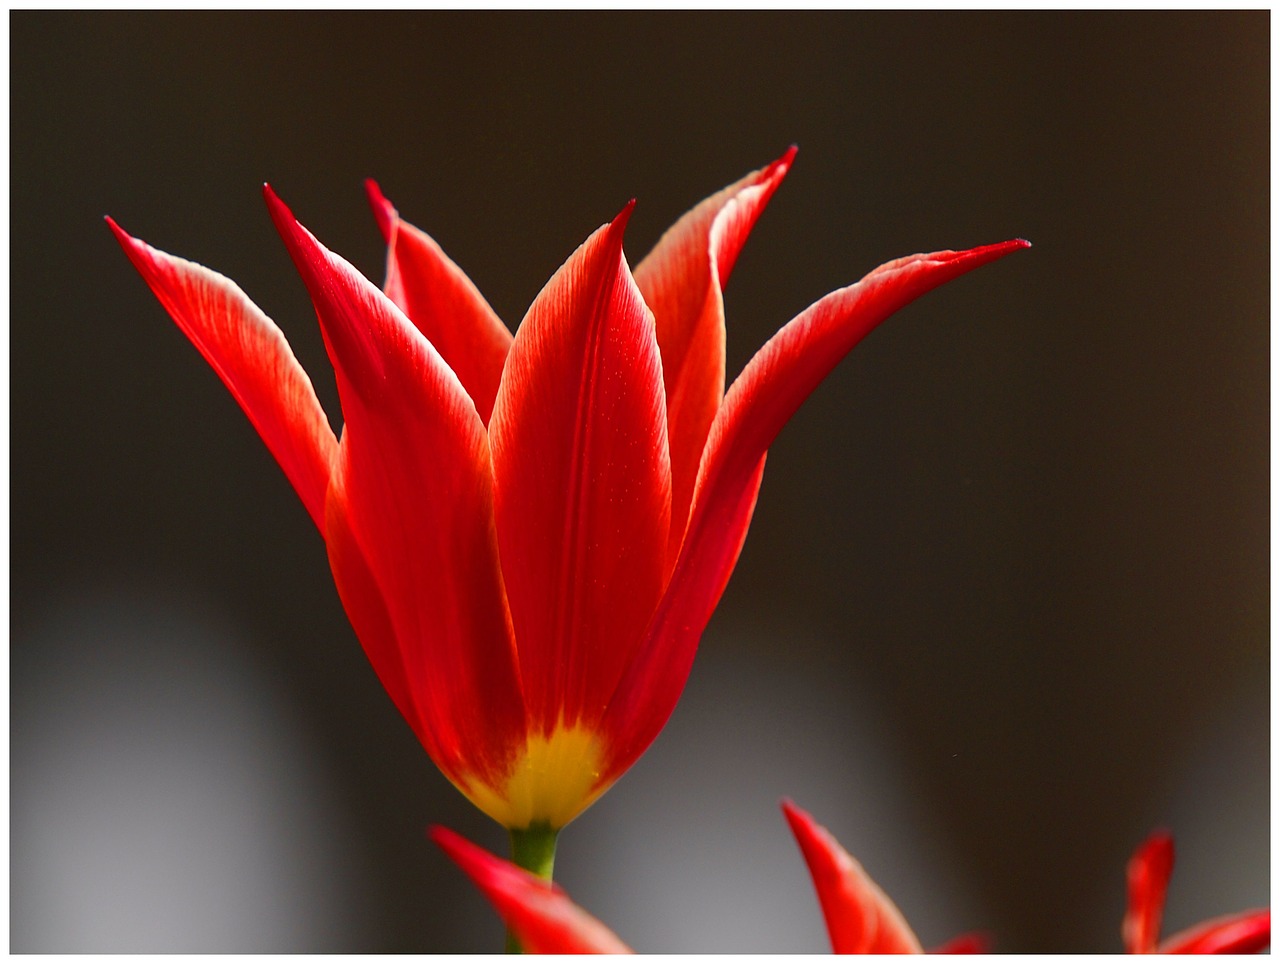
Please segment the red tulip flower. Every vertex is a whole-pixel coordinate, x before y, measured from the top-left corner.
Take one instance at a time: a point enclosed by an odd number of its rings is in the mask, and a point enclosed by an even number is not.
[[[268,186],[269,212],[313,300],[336,376],[344,427],[339,441],[281,331],[228,278],[137,241],[110,222],[124,250],[173,318],[229,387],[292,483],[325,540],[340,599],[373,666],[392,699],[442,772],[481,809],[508,828],[560,828],[600,795],[640,756],[665,724],[686,682],[699,638],[729,578],[746,535],[770,443],[803,400],[856,343],[890,314],[937,286],[1026,245],[1023,241],[903,258],[818,301],[776,333],[726,392],[722,289],[746,236],[790,166],[794,151],[704,201],[681,219],[632,273],[622,251],[631,205],[591,236],[541,290],[513,338],[466,276],[427,235],[403,222],[373,184],[368,191],[388,246],[385,293],[310,235]]]
[[[1172,837],[1166,832],[1156,831],[1140,846],[1131,859],[1127,868],[1128,888],[1128,908],[1123,922],[1122,933],[1126,951],[1132,954],[1239,954],[1260,952],[1270,946],[1270,909],[1246,911],[1213,919],[1187,929],[1161,942],[1159,938],[1167,890],[1173,867],[1174,849]]]

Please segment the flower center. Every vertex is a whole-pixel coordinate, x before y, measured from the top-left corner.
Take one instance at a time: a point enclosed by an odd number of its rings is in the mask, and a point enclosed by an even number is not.
[[[517,760],[504,786],[500,790],[479,781],[464,789],[467,796],[483,811],[508,828],[523,829],[534,823],[547,823],[556,830],[568,823],[607,789],[608,784],[599,785],[602,756],[596,732],[583,726],[558,727],[549,734],[535,734],[528,737],[523,755]]]

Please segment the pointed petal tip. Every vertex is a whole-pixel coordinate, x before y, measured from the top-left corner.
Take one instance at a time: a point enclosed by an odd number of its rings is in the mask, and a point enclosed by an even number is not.
[[[110,215],[104,215],[104,219],[108,227],[113,233],[122,246],[126,245],[134,240],[128,233],[124,231]]]
[[[1135,856],[1141,856],[1145,861],[1157,856],[1167,859],[1171,864],[1174,854],[1174,839],[1171,831],[1162,827],[1152,831],[1139,847],[1138,852]]]
[[[285,207],[282,200],[269,183],[264,181],[262,187],[264,199],[269,206],[276,206]]]
[[[793,143],[787,149],[784,154],[766,168],[764,174],[766,178],[780,177],[786,174],[790,169],[798,152],[798,145]]]
[[[426,832],[428,838],[447,853],[451,853],[451,848],[455,847],[458,842],[464,840],[456,833],[443,825],[428,825]]]
[[[617,215],[597,232],[608,238],[610,243],[616,247],[620,253],[622,247],[624,233],[636,206],[636,199],[632,197],[623,207]]]
[[[919,259],[941,263],[969,264],[967,271],[1000,259],[1016,251],[1031,247],[1031,242],[1021,238],[1014,238],[1006,241],[974,247],[964,250],[943,251],[928,255],[918,256]],[[901,259],[907,261],[912,259]]]
[[[624,230],[629,220],[633,213],[637,203],[637,199],[633,197],[625,204],[619,213],[610,223],[610,227],[620,233]]]
[[[1032,247],[1031,242],[1022,238],[1015,238],[1006,241],[974,248],[964,254],[979,256],[988,256],[992,258],[998,258],[1015,251]]]
[[[127,257],[131,260],[138,269],[142,271],[142,264],[150,258],[148,252],[150,248],[146,243],[132,236],[122,228],[118,224],[111,216],[105,215],[104,220]]]
[[[376,180],[372,178],[366,178],[363,183],[367,199],[385,241],[390,242],[392,229],[398,213],[393,204],[386,198]]]
[[[268,182],[264,182],[262,188],[264,200],[268,208],[269,214],[276,226],[278,231],[284,232],[285,227],[297,221],[288,207],[274,190]]]
[[[496,861],[487,851],[448,828],[440,825],[430,825],[427,829],[427,836],[434,843],[458,866],[470,875],[476,873],[491,860]]]
[[[272,221],[281,237],[292,254],[301,239],[309,239],[314,244],[319,244],[314,237],[297,219],[293,212],[268,183],[263,184],[263,195]]]
[[[818,825],[810,813],[797,805],[789,798],[783,798],[780,805],[789,826],[793,834],[799,842],[802,838],[811,838],[817,835]]]

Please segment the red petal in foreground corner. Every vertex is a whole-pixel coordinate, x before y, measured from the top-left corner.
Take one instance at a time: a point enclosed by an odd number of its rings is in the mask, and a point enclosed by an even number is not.
[[[816,823],[809,814],[785,800],[781,805],[810,870],[826,922],[834,954],[900,954],[923,953],[920,943],[895,905],[826,829]]]
[[[607,927],[572,902],[563,890],[479,848],[445,828],[432,827],[430,836],[469,875],[529,951],[548,953],[632,953]],[[782,805],[811,870],[836,953],[863,954],[922,953],[920,945],[894,905],[825,829],[788,801]],[[989,943],[984,935],[970,934],[953,939],[934,953],[968,954],[986,952]]]
[[[446,828],[431,827],[430,836],[471,879],[498,911],[508,926],[519,938],[526,952],[544,954],[628,954],[632,951],[604,925],[574,904],[561,888],[485,851]]]
[[[1173,839],[1166,831],[1156,831],[1140,846],[1127,865],[1128,905],[1122,928],[1122,935],[1127,953],[1135,954],[1155,953],[1166,954],[1235,954],[1258,953],[1270,946],[1270,909],[1248,911],[1217,918],[1187,929],[1159,943],[1159,936],[1168,886],[1174,863]]]

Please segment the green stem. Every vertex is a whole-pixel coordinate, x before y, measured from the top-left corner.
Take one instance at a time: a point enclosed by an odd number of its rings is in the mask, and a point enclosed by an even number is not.
[[[510,829],[512,862],[523,869],[547,881],[552,879],[558,830],[553,828],[546,822],[532,824],[525,829]],[[516,936],[508,929],[506,941],[506,953],[523,953],[522,948]]]

